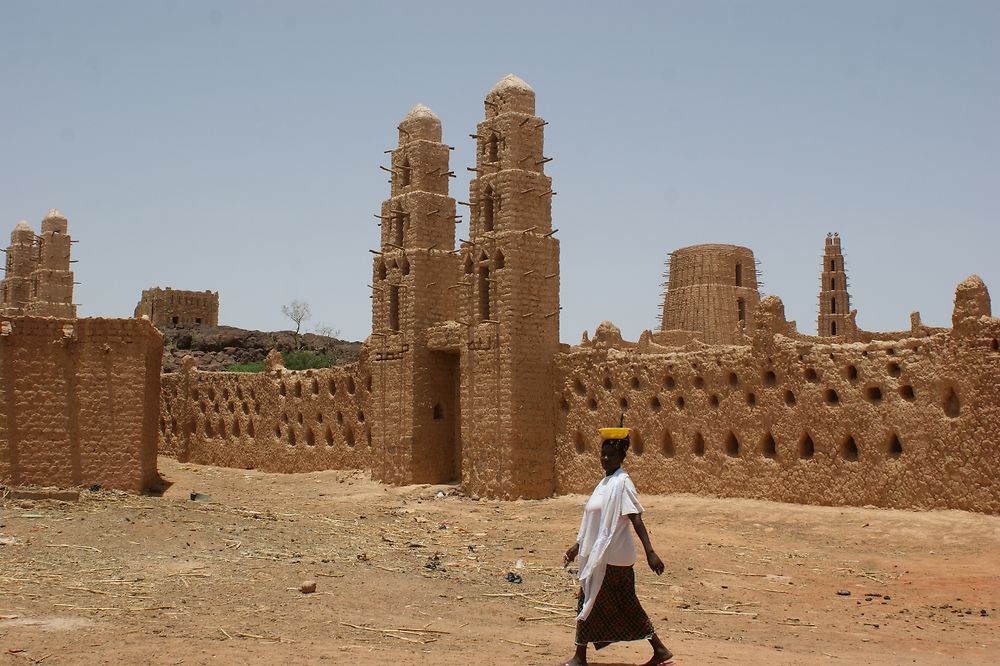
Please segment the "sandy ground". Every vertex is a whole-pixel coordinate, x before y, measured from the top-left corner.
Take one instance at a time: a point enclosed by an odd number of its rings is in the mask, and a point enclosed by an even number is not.
[[[86,491],[77,503],[0,499],[0,664],[58,664],[553,664],[572,654],[574,585],[560,558],[575,537],[584,496],[513,502],[472,501],[450,486],[384,487],[360,473],[336,472],[284,475],[197,466],[160,458],[160,473],[171,484],[160,498]],[[647,496],[645,520],[668,571],[658,578],[642,563],[636,567],[639,595],[680,666],[723,664],[1000,664],[1000,518],[952,511],[920,513],[871,509],[798,506],[745,500]],[[592,664],[640,664],[650,656],[647,643],[628,643],[590,654]],[[297,589],[304,580],[316,580],[317,592],[305,595]],[[508,572],[521,576],[521,584],[507,581]],[[203,493],[208,499],[191,501],[191,492]]]

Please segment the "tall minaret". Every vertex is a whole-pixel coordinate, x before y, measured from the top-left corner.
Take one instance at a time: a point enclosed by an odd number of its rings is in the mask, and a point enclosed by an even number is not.
[[[458,356],[432,351],[427,345],[428,328],[433,324],[457,318],[456,282],[460,273],[455,247],[455,200],[448,195],[449,147],[442,143],[441,121],[429,108],[417,104],[398,125],[398,147],[392,151],[391,197],[381,204],[381,248],[373,263],[373,298],[372,335],[369,341],[373,388],[372,442],[379,460],[375,472],[380,481],[396,484],[447,482],[456,478],[458,424],[457,387]]]
[[[31,297],[31,277],[37,266],[38,256],[38,247],[33,231],[26,221],[21,220],[11,233],[10,244],[6,251],[6,271],[0,285],[0,314],[13,315],[22,315]]]
[[[821,286],[819,296],[818,336],[841,336],[848,335],[853,327],[853,321],[850,316],[850,298],[847,289],[847,281],[844,264],[844,259],[841,249],[841,238],[835,233],[826,236],[821,277]]]
[[[70,268],[70,257],[71,239],[68,233],[68,220],[57,210],[52,208],[42,222],[39,240],[39,256],[37,265],[31,276],[32,284],[32,294],[31,301],[25,309],[25,315],[65,318],[76,318],[76,306],[72,304],[74,275]]]
[[[554,357],[559,347],[559,243],[553,237],[551,217],[552,181],[544,172],[543,120],[535,115],[535,93],[529,85],[511,74],[495,85],[485,97],[485,119],[478,124],[475,137],[477,145],[476,176],[470,183],[470,239],[461,247],[464,290],[461,316],[467,335],[463,348],[461,389],[463,484],[467,492],[501,498],[550,496],[554,490]]]

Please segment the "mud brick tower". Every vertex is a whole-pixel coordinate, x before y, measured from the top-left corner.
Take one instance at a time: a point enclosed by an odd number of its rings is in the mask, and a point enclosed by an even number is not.
[[[827,235],[824,249],[819,300],[818,336],[840,336],[847,335],[853,327],[850,317],[850,298],[847,289],[847,281],[841,245],[841,239],[837,233]]]
[[[374,471],[380,480],[392,484],[445,482],[457,477],[458,410],[456,388],[458,381],[458,355],[428,348],[428,329],[437,322],[453,319],[457,308],[457,294],[454,285],[460,271],[455,249],[455,200],[448,196],[449,147],[441,142],[441,122],[429,108],[417,104],[400,123],[398,145],[392,152],[391,197],[381,205],[381,248],[373,263],[373,325],[371,343],[373,409],[372,443],[381,462]]]
[[[493,87],[485,97],[485,118],[477,127],[477,174],[470,184],[470,238],[461,248],[464,289],[461,316],[467,330],[462,359],[461,388],[463,485],[469,492],[497,497],[545,497],[554,491],[554,358],[559,346],[559,243],[552,236],[551,214],[552,180],[544,174],[543,128],[546,123],[535,115],[535,93],[524,81],[510,74]]]
[[[41,223],[41,236],[35,236],[29,225],[23,221],[18,224],[11,235],[11,244],[7,251],[7,270],[5,278],[0,286],[3,314],[64,318],[69,319],[76,318],[76,306],[72,304],[74,275],[69,269],[71,240],[68,234],[68,221],[58,210],[52,209]]]
[[[760,299],[755,260],[751,249],[732,245],[707,244],[682,248],[671,253],[669,260],[669,277],[663,302],[661,331],[680,330],[700,333],[703,341],[709,344],[736,344],[740,327],[747,331],[752,330],[755,312]]]
[[[25,314],[35,316],[70,318],[76,318],[76,308],[72,303],[74,274],[69,270],[71,239],[68,233],[68,221],[58,210],[52,209],[42,222],[37,266],[32,274],[32,294],[31,301],[25,309]]]
[[[31,276],[37,264],[37,248],[34,232],[26,221],[21,220],[11,234],[11,241],[6,251],[6,268],[5,277],[0,284],[0,314],[17,315],[22,314],[31,297]]]

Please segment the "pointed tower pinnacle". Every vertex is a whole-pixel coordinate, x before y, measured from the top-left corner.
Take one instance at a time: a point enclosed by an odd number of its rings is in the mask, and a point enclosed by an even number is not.
[[[493,86],[487,94],[484,101],[486,108],[486,119],[489,120],[504,113],[513,112],[534,116],[535,110],[535,92],[526,82],[510,73]]]
[[[30,245],[35,242],[35,236],[34,231],[29,224],[24,220],[20,220],[10,235],[11,245],[20,245],[25,244]]]
[[[534,94],[533,88],[522,79],[514,74],[508,74],[494,85],[489,94],[501,92],[508,89],[515,89]]]
[[[400,134],[400,146],[412,140],[424,140],[436,142],[440,142],[442,137],[442,126],[439,118],[429,107],[418,103],[410,110],[400,123],[398,127]]]

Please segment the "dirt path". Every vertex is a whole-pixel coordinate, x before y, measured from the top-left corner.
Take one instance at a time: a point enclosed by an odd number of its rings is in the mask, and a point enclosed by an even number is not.
[[[105,492],[85,493],[78,503],[0,499],[0,664],[235,664],[239,663],[340,664],[553,664],[572,653],[574,582],[561,567],[561,555],[574,538],[584,497],[506,503],[470,500],[448,486],[392,488],[373,483],[360,473],[335,472],[283,475],[196,466],[160,458],[160,473],[172,484],[162,497],[137,497]],[[640,597],[680,665],[867,664],[997,664],[1000,656],[1000,518],[951,511],[922,513],[853,508],[808,507],[744,500],[646,496],[646,523],[668,570],[659,579],[643,565],[636,570]],[[640,664],[649,657],[646,644],[620,644],[591,655],[591,664]],[[304,595],[297,588],[306,579],[317,581],[317,593]],[[207,501],[191,501],[190,492],[207,494]],[[507,582],[508,572],[521,577],[522,584]]]

